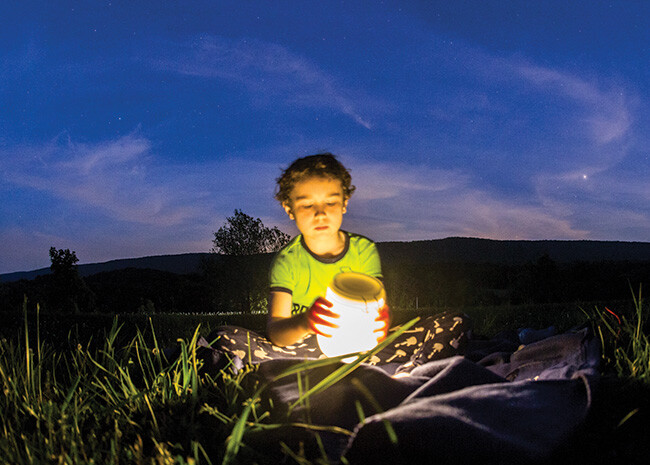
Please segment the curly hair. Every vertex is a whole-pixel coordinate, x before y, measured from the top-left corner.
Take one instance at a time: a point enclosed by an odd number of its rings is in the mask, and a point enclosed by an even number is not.
[[[348,199],[355,190],[355,186],[351,184],[351,176],[349,172],[336,158],[336,156],[330,153],[321,153],[300,158],[294,161],[282,174],[277,180],[277,190],[274,198],[281,203],[289,203],[291,193],[296,183],[311,177],[320,177],[340,180],[343,190],[344,198]]]

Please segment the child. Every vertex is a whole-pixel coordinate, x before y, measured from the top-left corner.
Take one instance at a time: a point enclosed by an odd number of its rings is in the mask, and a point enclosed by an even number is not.
[[[324,297],[326,289],[336,274],[345,271],[355,271],[382,279],[381,263],[375,244],[368,238],[342,230],[341,225],[350,197],[355,190],[349,172],[331,153],[324,153],[296,159],[278,178],[277,199],[300,232],[275,256],[270,272],[270,293],[267,338],[245,329],[233,326],[221,327],[208,337],[216,341],[213,347],[252,363],[279,358],[322,358],[315,334],[329,336],[336,325],[325,320],[323,316],[337,318],[330,303]],[[382,366],[391,373],[407,374],[415,367],[434,359],[458,354],[466,338],[468,323],[462,314],[449,315],[444,314],[425,319],[419,324],[405,332],[389,346],[371,358],[368,363]],[[378,344],[387,336],[391,320],[391,312],[387,305],[377,312],[375,329]]]
[[[243,328],[228,326],[219,328],[208,337],[217,341],[212,346],[250,362],[258,362],[268,359],[292,357],[305,358],[323,357],[314,334],[329,336],[336,325],[325,320],[323,316],[335,318],[339,316],[331,310],[332,305],[324,297],[327,288],[336,274],[345,271],[355,271],[382,279],[380,259],[375,244],[369,239],[340,229],[349,199],[355,189],[348,171],[331,153],[324,153],[296,159],[277,180],[278,187],[276,197],[291,220],[295,222],[300,234],[292,239],[275,257],[270,272],[270,293],[267,332],[268,339]],[[391,318],[390,308],[386,305],[377,312],[375,331],[378,343],[386,337]]]
[[[314,333],[330,337],[333,324],[324,320],[321,316],[338,317],[330,309],[333,305],[324,299],[325,291],[336,274],[345,271],[356,271],[382,279],[380,259],[374,243],[365,237],[349,233],[340,229],[349,199],[355,188],[351,183],[351,176],[342,164],[330,153],[309,156],[296,160],[286,169],[278,180],[277,199],[301,232],[275,257],[270,274],[270,300],[267,333],[271,341],[278,346],[287,346],[295,343]],[[390,311],[387,305],[377,314],[377,342],[383,340],[386,336],[390,320]]]

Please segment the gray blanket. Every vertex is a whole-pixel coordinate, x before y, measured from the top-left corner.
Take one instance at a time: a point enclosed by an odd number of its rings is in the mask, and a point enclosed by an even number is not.
[[[310,370],[302,375],[276,379],[277,375],[299,361],[273,360],[260,364],[259,375],[271,385],[266,392],[276,421],[306,422],[316,425],[338,426],[354,432],[351,436],[330,432],[320,433],[327,454],[332,460],[342,456],[351,464],[406,464],[527,463],[544,461],[584,421],[591,402],[591,394],[599,375],[600,345],[586,328],[541,340],[514,351],[488,351],[489,346],[504,348],[503,341],[484,341],[468,348],[466,354],[423,364],[405,378],[396,379],[379,367],[361,365],[351,374],[326,390],[309,398],[309,405],[289,410],[307,384],[313,386],[340,366],[334,365]],[[282,440],[290,445],[301,436],[296,428],[249,439],[254,443]]]

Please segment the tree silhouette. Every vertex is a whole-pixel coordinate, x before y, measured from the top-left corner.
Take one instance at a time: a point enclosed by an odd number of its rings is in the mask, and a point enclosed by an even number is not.
[[[219,253],[226,255],[249,255],[274,252],[279,250],[290,241],[290,236],[280,230],[276,227],[270,228],[264,226],[261,219],[252,217],[244,213],[240,210],[235,209],[234,216],[226,218],[226,224],[219,229],[214,235],[212,252]]]
[[[79,261],[75,252],[68,249],[58,249],[51,247],[49,251],[51,262],[52,279],[48,295],[48,302],[50,308],[58,311],[79,313],[81,310],[90,311],[94,309],[94,295],[79,274],[76,264]]]
[[[263,225],[261,219],[252,217],[236,209],[233,216],[227,218],[226,224],[214,233],[212,257],[204,263],[204,272],[214,293],[211,299],[219,310],[247,312],[264,310],[267,304],[268,288],[268,270],[271,262],[268,254],[278,251],[289,242],[290,236],[282,232],[276,227],[270,228]]]
[[[50,268],[53,274],[57,276],[69,278],[78,275],[76,264],[79,260],[76,256],[76,252],[68,249],[57,249],[54,247],[50,247],[49,254],[51,260],[51,264]]]

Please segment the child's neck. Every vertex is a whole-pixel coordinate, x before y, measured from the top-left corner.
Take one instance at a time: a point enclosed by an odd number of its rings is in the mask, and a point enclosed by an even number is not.
[[[325,258],[329,258],[336,257],[344,251],[346,242],[346,236],[343,231],[339,230],[336,234],[329,237],[317,238],[310,238],[306,236],[303,236],[305,243],[311,252],[320,257]]]

